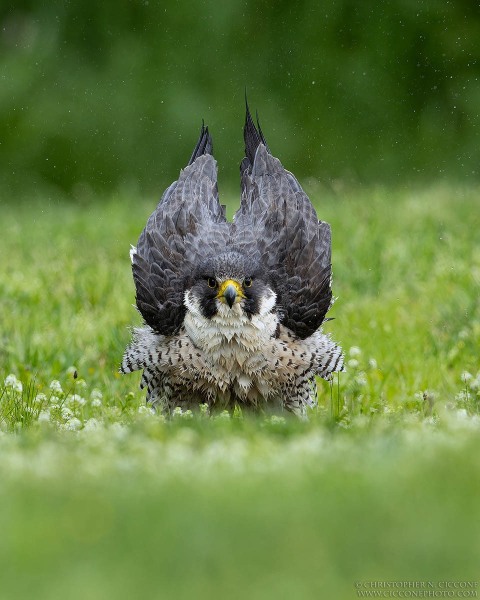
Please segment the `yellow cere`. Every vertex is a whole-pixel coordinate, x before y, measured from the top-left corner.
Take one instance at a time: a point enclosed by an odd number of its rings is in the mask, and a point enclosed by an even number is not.
[[[224,295],[225,291],[230,284],[236,289],[237,295],[237,301],[245,297],[242,286],[239,282],[234,280],[228,279],[220,284],[219,286],[217,298],[224,302]]]

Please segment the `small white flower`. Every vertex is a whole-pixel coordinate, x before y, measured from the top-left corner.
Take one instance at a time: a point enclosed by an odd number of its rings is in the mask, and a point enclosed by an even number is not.
[[[4,383],[5,387],[9,387],[10,388],[14,391],[21,393],[23,389],[23,385],[22,384],[17,378],[14,374],[10,374],[5,378]]]
[[[82,426],[82,422],[77,418],[74,417],[70,419],[65,423],[64,427],[66,430],[75,431],[79,430]]]
[[[473,378],[472,374],[466,371],[464,371],[461,375],[461,380],[463,383],[467,383]]]
[[[37,404],[43,404],[47,402],[47,398],[45,394],[43,393],[39,393],[35,396],[34,401]]]
[[[356,383],[360,386],[364,386],[367,384],[367,380],[366,376],[364,372],[359,372],[355,378]]]
[[[350,368],[354,369],[358,367],[359,363],[357,359],[352,358],[347,362],[347,366]]]
[[[455,399],[459,402],[468,402],[470,399],[470,395],[468,391],[466,390],[461,390],[460,392],[456,394]]]
[[[92,400],[98,399],[96,400],[102,400],[103,398],[102,392],[99,389],[95,388],[91,391],[91,392],[90,396]]]
[[[181,415],[183,419],[191,419],[193,418],[193,414],[191,410],[189,409],[185,411],[184,411],[182,415]]]
[[[359,347],[353,346],[352,346],[349,351],[349,354],[352,358],[360,356],[362,353],[361,349]]]
[[[143,405],[141,405],[138,409],[138,413],[144,415],[153,415],[155,414],[155,410],[149,406]],[[93,406],[93,401],[92,404]]]
[[[175,417],[173,418],[182,416],[183,412],[182,408],[179,406],[177,406],[173,411],[172,416]]]
[[[480,373],[469,383],[470,387],[472,390],[476,390],[480,388]]]
[[[49,387],[54,392],[62,394],[63,392],[60,382],[57,380],[52,380]]]
[[[101,399],[95,398],[93,399],[92,399],[91,403],[90,403],[92,407],[99,407],[103,404],[102,403]]]
[[[12,387],[16,384],[17,380],[16,376],[14,374],[10,374],[5,378],[4,383],[5,387]]]
[[[49,422],[51,418],[50,411],[48,410],[43,410],[45,411],[41,411],[38,416],[38,421],[41,422]]]
[[[73,412],[67,407],[62,407],[61,412],[62,416],[64,419],[68,419],[73,416]]]
[[[370,368],[375,369],[379,368],[378,367],[376,359],[372,358],[369,359],[369,364]]]
[[[69,396],[66,401],[71,405],[74,404],[81,406],[85,405],[86,401],[83,397],[77,394],[72,394],[74,395]]]

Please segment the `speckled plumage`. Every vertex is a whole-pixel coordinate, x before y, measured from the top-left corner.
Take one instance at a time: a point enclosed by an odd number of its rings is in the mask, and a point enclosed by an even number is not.
[[[178,406],[191,408],[204,402],[213,407],[232,408],[237,404],[243,407],[285,409],[300,414],[316,402],[315,375],[329,379],[332,373],[343,369],[342,351],[320,328],[331,302],[331,241],[329,224],[318,220],[314,208],[296,180],[270,153],[260,129],[255,127],[247,107],[245,134],[246,156],[241,165],[242,194],[240,207],[231,223],[226,221],[224,208],[219,204],[211,139],[207,128],[202,127],[200,138],[189,162],[177,181],[167,189],[131,253],[137,306],[145,321],[144,327],[135,330],[132,342],[126,350],[121,368],[122,373],[143,369],[142,386],[147,388],[147,400],[167,412]]]

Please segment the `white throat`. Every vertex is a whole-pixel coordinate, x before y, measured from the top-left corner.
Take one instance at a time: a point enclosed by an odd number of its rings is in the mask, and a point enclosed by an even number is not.
[[[274,335],[278,322],[278,317],[272,310],[275,305],[276,294],[270,289],[270,293],[261,300],[258,314],[248,317],[243,308],[243,302],[233,304],[232,308],[217,300],[217,314],[210,319],[205,317],[201,312],[198,300],[187,290],[184,301],[187,311],[184,322],[186,333],[197,347],[208,353],[217,350],[225,351],[229,349],[235,353],[235,348],[242,349],[242,352],[253,353],[261,350],[263,345]]]

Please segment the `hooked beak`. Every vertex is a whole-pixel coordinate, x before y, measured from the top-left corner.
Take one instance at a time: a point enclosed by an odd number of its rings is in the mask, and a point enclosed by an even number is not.
[[[235,302],[237,295],[237,291],[235,287],[231,284],[226,287],[226,288],[223,295],[224,295],[225,300],[231,309]]]
[[[238,303],[241,299],[245,297],[241,285],[237,281],[229,279],[225,281],[221,284],[217,294],[217,298],[223,303],[227,303],[231,309],[236,302]]]

